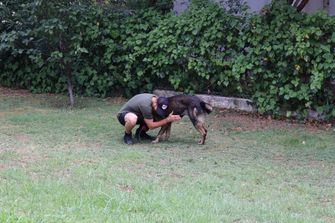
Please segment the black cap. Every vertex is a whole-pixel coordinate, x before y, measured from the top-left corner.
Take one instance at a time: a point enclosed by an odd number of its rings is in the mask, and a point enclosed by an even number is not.
[[[157,109],[156,111],[158,115],[162,117],[166,117],[167,115],[167,110],[169,103],[168,98],[164,97],[159,97],[157,100]]]

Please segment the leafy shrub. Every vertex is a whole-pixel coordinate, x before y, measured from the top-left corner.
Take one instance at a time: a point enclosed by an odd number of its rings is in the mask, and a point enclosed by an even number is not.
[[[217,4],[207,4],[206,7],[198,6],[191,7],[188,11],[179,16],[170,16],[162,20],[157,27],[150,32],[138,36],[136,41],[137,46],[129,56],[133,60],[128,62],[128,74],[135,83],[140,84],[142,80],[148,78],[146,83],[153,83],[160,87],[171,87],[177,90],[189,92],[210,90],[228,93],[234,92],[235,93],[241,90],[239,82],[240,77],[231,72],[232,64],[232,59],[237,54],[243,43],[240,39],[233,37],[241,35],[244,18],[230,14],[223,8],[217,7]],[[226,91],[221,91],[224,85]]]
[[[235,70],[239,73],[249,73],[248,81],[253,90],[253,97],[259,111],[268,113],[278,114],[285,110],[289,117],[293,112],[297,112],[304,118],[309,109],[317,110],[320,115],[328,114],[330,116],[335,116],[334,103],[334,97],[330,83],[335,77],[334,51],[335,45],[335,20],[324,13],[318,13],[310,15],[298,13],[291,7],[280,1],[272,3],[268,8],[263,9],[263,14],[252,17],[248,23],[249,27],[249,31],[244,38],[247,44],[241,65]]]
[[[125,20],[121,26],[122,46],[122,54],[120,55],[120,59],[122,64],[120,72],[123,78],[123,84],[125,91],[126,95],[130,95],[139,92],[151,91],[153,89],[155,81],[153,73],[147,72],[147,68],[144,62],[144,58],[148,55],[148,53],[146,45],[148,41],[148,34],[157,27],[161,20],[165,18],[169,18],[169,16],[165,16],[153,10],[140,10],[130,17]]]
[[[128,0],[124,2],[128,8],[134,10],[138,10],[143,11],[148,9],[149,8],[156,10],[163,13],[167,13],[170,12],[173,6],[173,0]]]
[[[8,86],[27,88],[34,92],[64,92],[72,85],[76,94],[103,97],[115,94],[122,94],[128,96],[141,92],[147,92],[158,87],[169,88],[190,93],[210,91],[222,95],[250,97],[254,100],[259,112],[276,115],[286,112],[287,117],[297,113],[300,118],[304,118],[310,109],[327,119],[335,118],[335,66],[333,62],[335,58],[335,18],[322,13],[310,14],[299,13],[283,0],[275,1],[262,10],[261,14],[247,16],[242,0],[231,0],[219,1],[222,7],[207,0],[193,0],[190,8],[179,16],[167,13],[172,1],[128,1],[130,9],[124,9],[124,5],[104,4],[95,4],[95,1],[77,0],[70,1],[60,0],[36,0],[32,1],[20,0],[12,0],[0,5],[0,84]]]
[[[3,71],[0,75],[1,84],[27,88],[34,92],[63,92],[66,88],[66,79],[70,79],[74,84],[77,94],[105,96],[120,85],[122,80],[117,69],[117,58],[111,58],[113,54],[120,55],[121,36],[118,30],[123,17],[113,7],[98,7],[96,4],[64,1],[36,1],[26,4],[21,4],[15,16],[7,27],[11,26],[10,31],[1,34],[1,42],[0,51],[3,64]]]

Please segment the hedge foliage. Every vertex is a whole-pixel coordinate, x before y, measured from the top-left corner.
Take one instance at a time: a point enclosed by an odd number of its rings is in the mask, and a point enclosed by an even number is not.
[[[66,92],[68,80],[72,81],[75,94],[102,97],[122,94],[128,96],[160,87],[173,89],[189,93],[210,91],[220,95],[250,97],[254,100],[259,112],[277,115],[285,111],[287,116],[297,113],[302,119],[311,108],[329,120],[335,117],[334,97],[335,73],[335,19],[323,13],[307,14],[297,12],[282,1],[275,1],[264,9],[260,14],[247,15],[242,1],[224,0],[225,8],[204,0],[195,2],[187,11],[178,16],[166,12],[166,3],[163,9],[151,8],[143,10],[129,10],[110,4],[99,5],[91,1],[39,0],[30,1],[16,0],[6,4],[1,3],[0,44],[0,84],[13,87],[27,88],[34,92]]]
[[[248,81],[252,89],[252,97],[256,103],[260,112],[270,112],[273,114],[278,114],[282,111],[286,111],[287,116],[291,116],[296,111],[301,118],[306,117],[307,112],[311,109],[325,116],[329,119],[335,116],[335,81],[335,18],[320,12],[312,15],[297,13],[292,7],[283,7],[281,2],[276,2],[264,9],[262,16],[255,16],[250,18],[248,31],[244,37],[243,37],[248,46],[245,53],[239,57],[240,62],[234,72],[240,73],[242,75],[246,73],[250,74]]]

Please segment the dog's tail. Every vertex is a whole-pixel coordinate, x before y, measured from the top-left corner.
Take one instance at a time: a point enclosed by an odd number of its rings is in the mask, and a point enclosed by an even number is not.
[[[213,111],[213,107],[209,104],[205,102],[201,101],[200,104],[201,108],[208,114],[209,114]]]

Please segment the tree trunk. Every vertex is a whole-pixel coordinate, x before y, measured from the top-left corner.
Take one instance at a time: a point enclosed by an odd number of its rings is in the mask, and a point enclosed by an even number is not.
[[[72,76],[71,69],[69,64],[64,62],[64,57],[66,49],[66,48],[63,42],[62,35],[60,35],[59,38],[59,49],[63,54],[63,56],[60,61],[61,67],[61,72],[66,75],[67,81],[67,85],[69,100],[69,104],[72,108],[74,105],[74,98],[72,80]]]
[[[71,76],[71,71],[68,65],[66,65],[65,71],[67,79],[67,85],[69,100],[69,104],[72,108],[73,107],[75,102],[74,103],[73,87],[71,78],[72,74]]]

